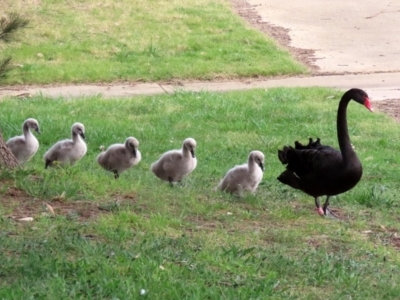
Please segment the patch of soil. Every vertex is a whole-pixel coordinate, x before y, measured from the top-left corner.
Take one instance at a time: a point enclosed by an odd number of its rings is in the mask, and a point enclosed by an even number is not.
[[[13,187],[8,187],[5,193],[0,200],[0,204],[6,213],[5,217],[8,217],[18,221],[22,218],[30,217],[34,219],[46,216],[64,216],[68,218],[80,221],[85,221],[96,217],[101,214],[108,213],[116,211],[122,207],[136,202],[136,197],[131,195],[126,195],[118,194],[112,195],[111,199],[106,202],[78,201],[67,201],[62,196],[46,201],[31,197],[23,190]]]
[[[303,49],[290,46],[291,40],[288,29],[271,24],[262,20],[261,16],[257,12],[253,5],[251,5],[245,0],[231,0],[232,5],[236,13],[244,19],[253,27],[268,35],[274,39],[282,46],[288,50],[295,58],[304,64],[315,74],[320,68],[313,63],[316,62],[315,51],[310,49]]]
[[[388,228],[382,225],[373,225],[375,224],[371,225],[371,229],[369,230],[364,231],[363,233],[373,239],[380,241],[383,245],[387,246],[391,246],[397,250],[400,250],[400,235],[398,234],[398,230],[394,228]]]
[[[400,250],[400,237],[396,237],[398,236],[394,237],[392,236],[390,239],[390,243],[392,246],[393,247],[397,250]]]
[[[221,226],[221,223],[219,222],[206,220],[206,219],[199,215],[195,216],[187,216],[184,220],[191,223],[195,225],[194,226],[193,228],[188,228],[188,232],[193,232],[206,230],[210,230],[212,231]]]
[[[393,100],[389,100],[377,101],[373,103],[374,108],[388,115],[393,118],[398,122],[400,122],[400,99],[391,99]]]

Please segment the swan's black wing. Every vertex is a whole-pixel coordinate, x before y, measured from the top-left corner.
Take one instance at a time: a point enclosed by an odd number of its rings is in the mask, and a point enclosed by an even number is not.
[[[278,158],[282,163],[287,165],[286,169],[293,172],[300,178],[307,175],[312,174],[315,176],[319,174],[324,174],[325,172],[329,172],[341,163],[342,157],[341,152],[329,146],[320,145],[317,149],[297,149],[290,147],[285,146],[283,149],[278,151]]]

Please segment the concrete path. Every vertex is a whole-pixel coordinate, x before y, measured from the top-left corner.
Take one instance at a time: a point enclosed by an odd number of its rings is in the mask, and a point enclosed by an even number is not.
[[[400,71],[400,0],[335,0],[331,1],[315,0],[304,0],[300,1],[286,0],[246,0],[249,4],[253,5],[263,21],[267,22],[273,25],[288,29],[291,41],[290,46],[298,48],[315,50],[315,65],[319,67],[321,73],[370,72],[377,72]]]
[[[215,91],[246,90],[255,88],[290,87],[296,86],[301,87],[321,86],[337,88],[345,90],[353,87],[357,87],[366,90],[372,100],[400,99],[400,73],[376,73],[372,74],[334,75],[325,76],[295,77],[276,79],[237,81],[213,82],[197,82],[185,83],[176,86],[167,84],[148,83],[138,84],[106,85],[81,85],[65,86],[43,87],[14,87],[14,89],[0,89],[0,98],[6,96],[29,96],[37,94],[41,94],[52,97],[77,97],[98,95],[101,94],[104,98],[121,97],[129,97],[139,95],[144,95],[168,93],[173,93],[180,90],[191,91]]]

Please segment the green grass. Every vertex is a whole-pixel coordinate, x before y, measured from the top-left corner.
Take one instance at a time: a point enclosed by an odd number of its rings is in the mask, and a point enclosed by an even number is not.
[[[31,196],[24,201],[37,206],[63,194],[65,203],[78,205],[79,201],[110,203],[117,199],[122,200],[121,205],[112,207],[113,212],[104,214],[95,219],[80,220],[75,216],[58,214],[54,219],[37,212],[33,223],[23,224],[8,218],[11,213],[9,206],[1,205],[0,258],[0,299],[84,299],[138,299],[141,289],[147,290],[143,298],[154,299],[397,299],[400,292],[400,258],[395,244],[399,230],[398,170],[400,145],[398,124],[379,112],[373,114],[354,102],[350,103],[348,112],[350,137],[364,166],[363,179],[354,189],[331,200],[332,208],[340,209],[341,221],[321,218],[315,212],[312,198],[279,183],[276,178],[284,169],[277,158],[277,149],[296,140],[306,142],[309,137],[320,137],[323,143],[337,147],[335,120],[337,104],[342,92],[319,88],[305,89],[274,89],[224,93],[187,93],[107,100],[96,97],[71,100],[36,97],[24,101],[8,100],[0,102],[1,113],[0,126],[5,138],[18,134],[23,120],[32,116],[39,120],[42,133],[38,138],[41,144],[38,154],[19,172],[1,174],[0,197],[5,197],[9,186],[24,189]],[[152,175],[148,168],[164,151],[180,147],[183,139],[190,136],[198,141],[198,168],[179,186],[172,188]],[[262,150],[266,157],[266,172],[256,194],[238,199],[213,190],[229,167],[245,162],[249,151]],[[71,125],[78,120],[86,125],[88,154],[72,168],[44,170],[43,153],[57,140],[68,137]],[[139,165],[122,174],[118,181],[94,162],[100,146],[123,141],[131,135],[138,139],[143,158]]]
[[[95,0],[87,1],[60,1],[48,0],[36,1],[0,0],[0,7],[7,7],[6,12],[18,12],[31,21],[29,27],[21,32],[20,41],[4,48],[4,55],[13,55],[13,61],[21,66],[5,83],[14,84],[45,84],[49,83],[106,82],[125,80],[132,81],[158,81],[188,79],[206,79],[269,76],[288,74],[297,74],[307,72],[306,68],[295,60],[284,50],[268,37],[252,28],[233,12],[229,2],[225,0],[169,1],[128,1]]]

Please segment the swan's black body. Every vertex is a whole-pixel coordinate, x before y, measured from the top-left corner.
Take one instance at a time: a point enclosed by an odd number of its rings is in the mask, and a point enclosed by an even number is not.
[[[339,151],[329,146],[321,145],[319,137],[315,142],[310,138],[308,146],[295,141],[295,148],[287,146],[278,151],[278,157],[282,164],[287,164],[286,169],[277,179],[281,182],[294,188],[301,190],[309,195],[314,197],[316,205],[320,214],[326,214],[329,204],[329,197],[343,193],[353,188],[360,180],[362,176],[362,165],[352,147],[348,133],[346,112],[348,103],[352,100],[364,105],[372,111],[368,96],[362,89],[351,89],[344,94],[340,100],[337,115],[337,134],[340,150]],[[327,198],[322,211],[318,197],[327,195]]]

